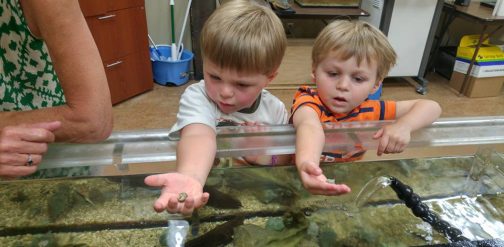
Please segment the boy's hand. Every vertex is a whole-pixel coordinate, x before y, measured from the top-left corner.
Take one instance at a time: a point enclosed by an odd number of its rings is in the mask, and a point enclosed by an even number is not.
[[[192,214],[193,210],[202,207],[208,202],[209,194],[203,191],[203,185],[194,178],[175,172],[176,173],[171,173],[152,175],[145,178],[145,184],[156,187],[162,187],[161,196],[154,202],[154,211],[161,212],[166,209],[170,213],[180,213],[186,215]],[[188,196],[185,199],[179,198],[183,192]]]
[[[351,192],[351,189],[347,185],[343,184],[334,184],[327,182],[326,176],[322,173],[322,169],[315,164],[311,162],[305,162],[298,166],[300,176],[304,186],[310,193],[317,195],[339,195]]]
[[[411,129],[408,125],[397,123],[387,125],[378,130],[373,137],[375,139],[380,139],[377,151],[377,155],[380,156],[384,153],[386,154],[393,153],[399,153],[403,151],[409,143],[411,138]]]

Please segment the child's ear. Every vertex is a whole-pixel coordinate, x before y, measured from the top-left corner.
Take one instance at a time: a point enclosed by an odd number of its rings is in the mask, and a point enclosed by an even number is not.
[[[311,82],[315,84],[316,82],[316,75],[315,77],[316,66],[313,66],[312,64],[311,78]]]
[[[269,76],[268,74],[267,78],[268,80],[265,86],[265,87],[269,85],[276,77],[278,74],[278,70],[273,71]]]
[[[382,83],[382,81],[378,81],[380,82],[375,83],[374,87],[372,89],[371,94],[375,93],[380,87]]]

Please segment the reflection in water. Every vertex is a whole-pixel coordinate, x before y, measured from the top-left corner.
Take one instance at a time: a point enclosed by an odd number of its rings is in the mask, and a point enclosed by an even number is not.
[[[375,193],[376,193],[380,190],[390,185],[391,181],[389,177],[381,176],[383,177],[377,177],[372,179],[364,185],[364,186],[360,191],[357,196],[355,200],[355,205],[358,211]]]
[[[472,240],[493,239],[497,238],[504,239],[504,224],[493,217],[496,212],[500,212],[500,210],[496,208],[485,198],[470,198],[464,196],[455,200],[436,200],[429,203],[437,209],[441,218],[445,220],[462,231],[464,236]]]

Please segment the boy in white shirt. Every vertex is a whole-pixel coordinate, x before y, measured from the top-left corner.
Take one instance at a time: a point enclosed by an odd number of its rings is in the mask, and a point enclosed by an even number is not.
[[[171,129],[172,134],[180,134],[180,140],[177,149],[177,172],[150,176],[145,179],[146,185],[162,187],[161,196],[154,202],[154,209],[159,212],[166,210],[171,213],[191,214],[194,209],[201,207],[207,203],[209,194],[202,190],[212,166],[216,152],[216,128],[219,124],[230,125],[275,125],[288,123],[288,114],[283,103],[264,89],[276,76],[286,48],[286,36],[281,22],[272,10],[251,1],[243,0],[234,0],[221,5],[206,21],[201,34],[201,41],[204,69],[204,81],[189,86],[182,95],[176,124]],[[278,162],[275,157],[267,162],[255,159],[254,163],[263,164]]]

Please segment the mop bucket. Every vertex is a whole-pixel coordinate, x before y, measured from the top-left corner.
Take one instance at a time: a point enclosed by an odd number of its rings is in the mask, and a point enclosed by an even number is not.
[[[157,54],[156,50],[151,45],[150,50],[150,57],[152,65],[153,75],[155,82],[161,85],[166,85],[169,83],[179,86],[186,83],[189,79],[190,64],[194,56],[190,51],[184,49],[181,56],[181,59],[176,61],[171,61],[167,60],[171,57],[171,46],[167,45],[158,45],[156,49],[160,52]]]

